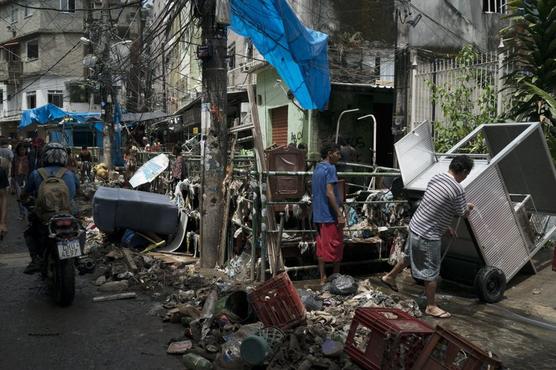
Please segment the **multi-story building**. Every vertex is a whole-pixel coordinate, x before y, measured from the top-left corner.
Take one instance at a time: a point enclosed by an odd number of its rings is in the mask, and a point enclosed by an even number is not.
[[[92,98],[92,84],[86,82],[88,72],[81,62],[91,46],[84,45],[79,39],[85,36],[90,36],[86,32],[90,25],[91,19],[99,18],[102,1],[76,0],[36,0],[22,1],[0,0],[0,126],[1,134],[7,136],[15,136],[17,126],[22,110],[35,108],[50,102],[70,112],[87,111],[100,111],[99,101]],[[114,34],[131,38],[137,36],[137,32],[130,22],[138,8],[126,6],[126,1],[110,0],[111,16],[116,25],[113,29]]]

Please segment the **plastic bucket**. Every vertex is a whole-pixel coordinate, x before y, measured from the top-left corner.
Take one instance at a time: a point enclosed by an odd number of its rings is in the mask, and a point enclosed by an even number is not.
[[[238,290],[230,293],[217,301],[215,307],[215,314],[225,314],[232,321],[242,323],[250,320],[253,316],[253,310],[248,300],[248,296],[246,292],[242,290]]]

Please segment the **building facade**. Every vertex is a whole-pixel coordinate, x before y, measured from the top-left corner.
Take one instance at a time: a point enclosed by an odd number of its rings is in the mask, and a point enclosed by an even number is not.
[[[35,108],[50,102],[69,112],[100,111],[100,100],[94,98],[94,84],[87,80],[89,72],[82,63],[85,55],[90,54],[92,46],[83,44],[80,39],[84,37],[89,37],[92,24],[99,19],[102,1],[77,0],[48,0],[17,2],[2,0],[0,4],[0,16],[3,21],[0,25],[0,106],[0,133],[5,136],[15,136],[22,110]],[[110,0],[111,14],[113,21],[112,31],[117,35],[124,35],[128,37],[137,37],[137,30],[130,23],[130,14],[137,10],[130,7],[121,7],[126,3],[118,0]]]

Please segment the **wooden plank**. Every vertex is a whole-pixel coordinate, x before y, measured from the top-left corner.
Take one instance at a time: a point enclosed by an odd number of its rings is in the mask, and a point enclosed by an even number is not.
[[[136,298],[137,294],[134,292],[128,292],[124,293],[120,293],[112,295],[106,296],[101,296],[95,297],[93,298],[93,302],[99,302],[115,300],[127,299]]]
[[[222,266],[225,262],[226,253],[227,237],[229,221],[229,213],[231,201],[231,192],[229,186],[233,179],[233,169],[234,163],[235,149],[238,137],[238,132],[234,131],[230,152],[230,157],[226,171],[227,171],[226,177],[224,181],[223,189],[226,189],[224,212],[222,225],[220,239],[220,243],[218,247],[218,264]],[[237,119],[234,123],[234,127],[238,127]]]
[[[136,273],[138,270],[138,268],[133,259],[133,257],[130,250],[126,248],[123,249],[124,256],[128,265],[132,272]]]
[[[263,141],[255,95],[254,84],[253,86],[250,82],[247,89],[251,111],[251,115],[253,123],[253,131],[254,145],[257,156],[257,167],[259,173],[266,172],[267,168],[265,158]],[[268,249],[269,266],[272,273],[275,274],[279,271],[285,270],[281,251],[277,242],[277,236],[272,233],[266,233],[266,242]],[[276,230],[276,222],[272,206],[267,206],[266,212],[267,230]],[[266,185],[266,195],[268,200],[271,200],[270,186]]]

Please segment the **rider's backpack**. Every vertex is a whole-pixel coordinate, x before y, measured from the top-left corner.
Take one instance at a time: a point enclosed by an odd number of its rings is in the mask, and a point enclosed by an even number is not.
[[[49,176],[45,168],[41,168],[37,171],[43,179],[39,187],[35,207],[35,213],[45,224],[54,215],[60,213],[71,213],[71,208],[69,190],[63,179],[66,169],[61,167],[53,176]]]

